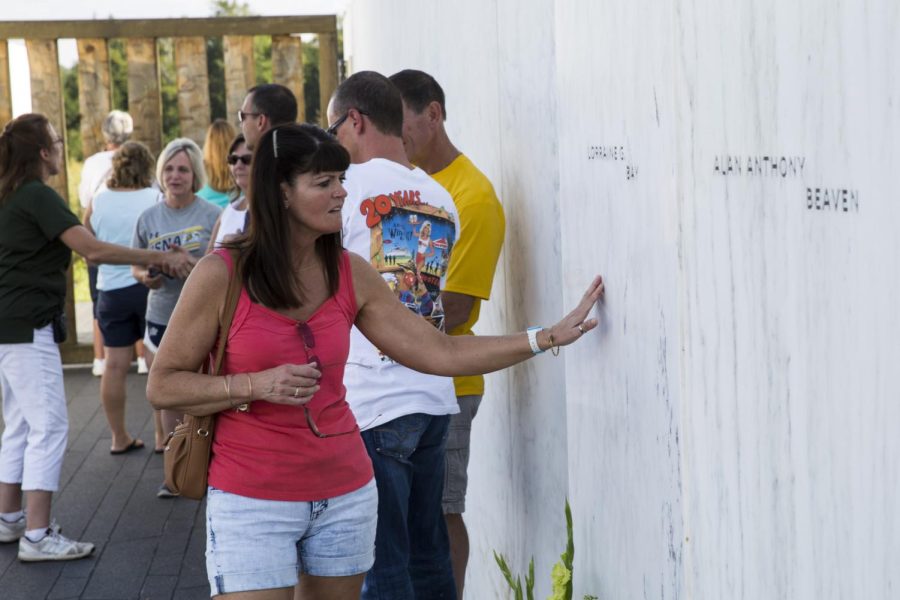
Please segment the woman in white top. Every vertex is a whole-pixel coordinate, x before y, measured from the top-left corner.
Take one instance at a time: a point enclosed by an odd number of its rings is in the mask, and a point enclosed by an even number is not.
[[[232,142],[228,150],[227,161],[237,189],[237,197],[226,206],[215,225],[212,232],[211,240],[207,253],[219,247],[225,238],[243,232],[247,216],[247,201],[245,192],[249,184],[250,166],[252,154],[246,145],[244,134],[238,134]]]
[[[97,286],[99,293],[96,313],[104,342],[105,368],[101,377],[101,399],[112,436],[111,453],[119,454],[144,447],[143,441],[129,435],[125,427],[126,375],[132,361],[132,348],[144,335],[147,289],[133,277],[130,265],[99,265]],[[130,248],[135,225],[140,215],[157,202],[158,191],[152,188],[154,159],[148,148],[139,142],[125,142],[112,156],[112,171],[105,188],[95,196],[84,221],[99,240]]]

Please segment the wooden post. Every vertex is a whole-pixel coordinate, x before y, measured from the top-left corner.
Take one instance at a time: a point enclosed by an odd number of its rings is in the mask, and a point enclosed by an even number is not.
[[[232,123],[236,123],[237,113],[241,106],[249,88],[255,86],[255,66],[253,52],[253,36],[223,36],[226,107],[226,119]]]
[[[319,44],[319,78],[320,108],[319,121],[322,126],[327,126],[327,107],[331,97],[338,84],[338,66],[337,39],[336,32],[322,33],[318,34]]]
[[[179,118],[182,136],[192,139],[202,146],[206,131],[210,123],[209,84],[208,80],[206,43],[204,37],[175,37],[175,61],[177,76]]]
[[[110,70],[107,43],[105,39],[78,39],[77,44],[79,58],[78,65],[78,80],[79,108],[81,115],[80,131],[81,129],[83,155],[86,158],[104,149],[105,141],[102,132],[102,123],[110,111],[111,103]]]
[[[272,35],[272,62],[273,82],[282,84],[289,88],[295,95],[298,105],[298,122],[306,122],[306,113],[304,91],[303,57],[302,42],[299,36],[281,35]]]
[[[0,129],[12,118],[12,108],[10,78],[8,47],[7,40],[0,38]]]
[[[131,139],[144,143],[156,157],[162,149],[162,115],[158,63],[156,42],[154,38],[130,38],[125,41],[128,66],[128,88],[129,112],[134,122],[134,131]]]
[[[48,119],[59,135],[65,141],[66,132],[58,58],[57,41],[45,39],[35,40],[29,38],[26,42],[30,71],[32,106],[32,111],[44,114]],[[64,158],[61,171],[58,175],[51,177],[49,184],[64,198],[68,199],[67,180],[67,165]],[[63,149],[65,158],[65,146]]]

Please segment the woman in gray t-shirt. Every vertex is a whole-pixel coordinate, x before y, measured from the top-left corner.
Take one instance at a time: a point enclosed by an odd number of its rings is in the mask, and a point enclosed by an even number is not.
[[[201,149],[190,139],[178,138],[168,144],[157,160],[157,178],[164,196],[162,201],[142,213],[136,224],[132,245],[137,248],[166,249],[176,246],[183,248],[198,258],[202,257],[209,243],[211,233],[221,210],[195,195],[206,182]],[[145,342],[147,364],[151,365],[183,286],[185,279],[171,278],[148,268],[132,267],[134,278],[150,288],[147,305]],[[163,448],[167,432],[172,431],[181,414],[168,411],[156,411],[156,449]],[[166,490],[161,489],[159,495],[165,495]]]

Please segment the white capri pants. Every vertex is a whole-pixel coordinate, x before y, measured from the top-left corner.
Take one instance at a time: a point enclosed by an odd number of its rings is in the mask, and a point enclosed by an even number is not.
[[[52,325],[34,331],[34,341],[30,343],[0,344],[0,391],[2,395],[2,413],[5,427],[0,444],[0,482],[15,484],[20,482],[23,490],[57,491],[61,468],[67,443],[68,422],[61,361],[58,346],[53,342]]]

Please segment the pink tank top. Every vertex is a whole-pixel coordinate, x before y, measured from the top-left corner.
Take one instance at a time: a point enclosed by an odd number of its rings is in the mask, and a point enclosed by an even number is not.
[[[257,400],[251,403],[249,412],[227,410],[218,414],[209,473],[209,485],[237,495],[269,500],[308,501],[330,498],[358,489],[373,477],[372,467],[345,395],[343,375],[349,348],[349,335],[357,313],[349,256],[345,250],[341,258],[339,287],[336,293],[325,301],[307,321],[315,339],[313,351],[318,356],[322,373],[319,390],[307,405],[315,425],[321,434],[354,432],[321,439],[310,430],[302,407],[294,407]],[[223,373],[257,372],[288,363],[306,364],[307,357],[303,341],[297,328],[297,321],[251,301],[243,288],[229,334],[223,365]],[[232,271],[233,266],[228,251],[217,250]]]

